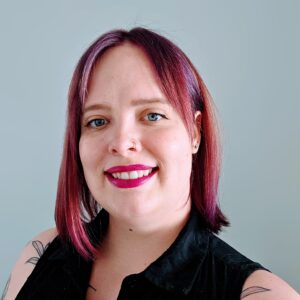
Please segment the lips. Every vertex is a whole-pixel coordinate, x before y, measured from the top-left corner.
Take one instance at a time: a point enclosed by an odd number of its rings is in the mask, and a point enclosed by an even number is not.
[[[115,166],[106,170],[104,173],[109,181],[114,185],[120,188],[132,188],[137,187],[145,183],[157,172],[158,168],[145,165],[137,164],[132,165]]]

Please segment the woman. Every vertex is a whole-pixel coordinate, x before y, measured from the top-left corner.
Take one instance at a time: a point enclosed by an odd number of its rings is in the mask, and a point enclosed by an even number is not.
[[[143,28],[135,28],[129,31],[117,30],[105,34],[93,43],[82,56],[73,75],[69,93],[68,116],[64,150],[59,179],[56,207],[56,228],[40,234],[25,248],[13,271],[5,299],[146,299],[244,299],[300,299],[296,292],[283,281],[258,264],[246,258],[213,234],[228,224],[217,203],[220,157],[216,123],[209,94],[201,78],[192,64],[180,49],[164,37]]]

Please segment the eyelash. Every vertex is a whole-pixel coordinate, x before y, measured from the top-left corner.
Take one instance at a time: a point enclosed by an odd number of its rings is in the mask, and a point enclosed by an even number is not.
[[[102,118],[96,118],[98,119],[93,119],[88,122],[86,126],[87,127],[98,128],[103,126],[106,124],[104,124],[97,126],[93,126],[92,124],[93,122],[101,120],[106,122],[107,125],[107,120],[106,120]]]
[[[162,118],[167,119],[167,117],[163,114],[152,112],[151,112],[147,114],[146,117],[150,115],[154,115],[159,116]],[[152,121],[148,120],[151,122],[154,122]],[[158,121],[157,119],[156,121]]]
[[[102,127],[108,123],[108,121],[106,119],[102,118],[95,118],[97,119],[93,119],[88,122],[87,121],[86,127],[98,128]],[[148,113],[145,117],[145,118],[149,116],[149,115],[153,115],[158,116],[161,118],[158,120],[151,120],[153,121],[148,120],[148,121],[154,123],[152,122],[156,122],[162,119],[167,119],[166,115],[159,113],[152,112]],[[95,122],[100,120],[103,121],[104,121],[105,124],[104,125],[102,121],[102,124],[97,126],[98,125],[91,125]]]

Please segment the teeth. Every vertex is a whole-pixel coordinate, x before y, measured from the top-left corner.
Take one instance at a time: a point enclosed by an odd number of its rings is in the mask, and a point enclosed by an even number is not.
[[[142,170],[126,172],[119,172],[113,173],[111,174],[114,178],[123,179],[121,180],[135,179],[140,178],[146,176],[148,176],[152,171],[152,169],[147,169],[149,170]]]
[[[120,179],[127,180],[125,179],[129,179],[129,173],[127,172],[121,172]]]
[[[146,176],[148,176],[151,172],[153,170],[145,170],[144,172],[143,170],[143,175]]]
[[[138,178],[138,172],[137,171],[133,171],[129,173],[129,177],[130,179],[134,179]]]

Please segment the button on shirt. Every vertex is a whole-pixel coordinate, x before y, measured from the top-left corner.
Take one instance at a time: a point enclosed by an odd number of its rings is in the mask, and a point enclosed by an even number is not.
[[[239,300],[243,285],[247,277],[253,272],[260,269],[267,270],[259,264],[248,259],[205,228],[197,211],[193,207],[189,220],[169,249],[141,273],[130,275],[124,278],[117,300],[165,300],[169,299],[176,300],[218,300]],[[85,261],[76,251],[72,245],[65,245],[58,236],[49,246],[40,259],[18,295],[17,300],[29,299],[33,300],[38,299],[48,300],[53,299],[85,299],[88,287],[92,266],[92,261]],[[88,226],[91,236],[95,237],[101,235],[101,228],[107,224],[108,214],[103,209],[96,218]]]

